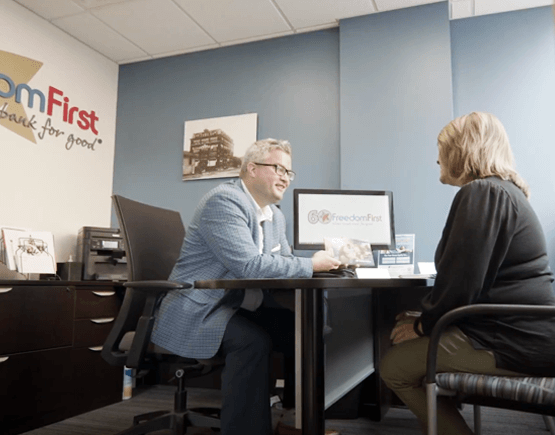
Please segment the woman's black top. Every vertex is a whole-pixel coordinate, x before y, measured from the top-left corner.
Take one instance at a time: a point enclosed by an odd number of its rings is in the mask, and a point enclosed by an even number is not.
[[[457,307],[479,303],[555,305],[555,296],[552,285],[553,277],[548,261],[545,237],[538,219],[524,193],[511,182],[493,176],[468,183],[461,188],[453,201],[443,233],[435,254],[437,275],[433,289],[422,301],[421,323],[425,335],[429,335],[434,325],[443,314]],[[457,325],[471,340],[475,348],[493,350],[498,367],[531,374],[555,375],[555,319],[537,319],[527,316],[505,316],[501,317],[478,317],[462,320]]]

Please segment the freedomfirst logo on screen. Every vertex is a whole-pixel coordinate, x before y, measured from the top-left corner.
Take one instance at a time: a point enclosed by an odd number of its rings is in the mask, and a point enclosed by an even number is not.
[[[329,224],[331,221],[331,213],[327,210],[313,210],[308,213],[308,219],[309,223],[314,224],[320,223],[325,224]]]
[[[47,91],[32,88],[28,83],[42,67],[43,63],[26,57],[0,50],[0,125],[20,136],[34,143],[39,139],[50,138],[65,142],[65,147],[68,151],[73,148],[85,148],[94,152],[96,144],[101,144],[98,128],[99,118],[94,110],[81,108],[72,104],[69,97],[61,90],[53,86],[49,86]],[[76,126],[82,131],[77,134],[66,132],[65,127]],[[40,114],[27,115],[26,108],[34,112],[38,111]],[[45,119],[39,115],[46,113],[48,117]]]
[[[324,210],[313,210],[308,213],[308,222],[312,224],[316,224],[321,223],[321,224],[338,223],[362,223],[379,222],[383,222],[382,215],[374,215],[369,213],[365,215],[358,215],[354,214],[350,215],[344,215],[333,213],[327,210],[323,209]]]

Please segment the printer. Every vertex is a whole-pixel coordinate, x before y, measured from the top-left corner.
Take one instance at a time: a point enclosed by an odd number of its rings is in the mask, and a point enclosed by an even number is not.
[[[127,262],[123,240],[121,235],[119,229],[84,226],[79,230],[77,247],[78,261],[83,264],[83,271],[82,280],[96,280],[127,281]]]

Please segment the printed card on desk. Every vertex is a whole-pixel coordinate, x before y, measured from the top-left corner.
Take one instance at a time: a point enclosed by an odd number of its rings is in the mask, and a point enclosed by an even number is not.
[[[396,250],[382,250],[378,251],[378,259],[377,264],[378,268],[387,269],[392,278],[398,277],[401,275],[409,275],[414,274],[414,268],[415,234],[397,234],[395,238],[396,240]]]
[[[3,229],[3,233],[6,251],[6,257],[9,263],[8,267],[14,267],[11,271],[16,269],[21,273],[33,273],[56,274],[56,261],[54,249],[54,242],[52,233],[43,231],[29,231],[13,229]]]
[[[18,247],[18,237],[23,234],[25,234],[28,230],[23,228],[19,228],[3,226],[1,229],[2,246],[3,256],[2,260],[6,265],[8,269],[13,271],[17,270],[17,267],[15,259],[15,253]]]

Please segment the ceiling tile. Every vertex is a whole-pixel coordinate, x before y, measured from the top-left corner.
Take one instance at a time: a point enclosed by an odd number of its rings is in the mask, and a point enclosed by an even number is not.
[[[184,10],[218,42],[237,40],[292,30],[274,5],[270,0],[221,0],[200,1],[196,0],[174,0]]]
[[[83,9],[71,0],[50,0],[46,1],[28,0],[16,0],[16,2],[31,10],[40,16],[48,20],[83,12]]]
[[[269,35],[258,36],[250,38],[247,38],[236,40],[224,42],[221,43],[221,46],[228,46],[241,44],[269,39],[285,36],[294,34],[295,33],[291,30],[286,32],[281,32]]]
[[[91,10],[92,13],[111,27],[151,55],[188,49],[193,47],[213,44],[214,40],[196,24],[171,0],[137,0],[132,2],[118,3]]]
[[[169,56],[283,36],[297,32],[308,32],[337,26],[340,19],[440,2],[444,0],[121,0],[14,0],[92,48],[119,63],[127,63]],[[451,19],[553,5],[553,0],[449,0]]]
[[[473,4],[473,0],[451,0],[450,5],[450,19],[458,19],[465,18],[473,16],[474,12]]]
[[[92,48],[109,58],[117,62],[127,59],[147,56],[147,54],[98,19],[87,12],[73,16],[57,19],[52,21],[52,23]]]
[[[537,7],[553,5],[553,0],[475,0],[475,15],[483,15],[503,12]]]
[[[375,0],[377,6],[379,11],[387,11],[391,10],[407,8],[426,4],[437,3],[441,2],[446,0]]]
[[[120,3],[126,1],[131,1],[129,0],[72,0],[77,3],[84,8],[87,9],[95,8],[104,6],[110,4]]]
[[[292,25],[296,28],[300,28],[323,25],[337,22],[337,20],[356,16],[365,15],[377,12],[372,0],[275,0],[276,3],[283,12]]]
[[[136,63],[139,62],[152,60],[155,57],[153,56],[147,56],[143,57],[127,59],[117,62],[121,65],[126,64]]]
[[[322,30],[339,27],[339,24],[336,22],[332,22],[334,23],[330,23],[316,26],[306,27],[301,28],[297,29],[297,33],[307,33],[309,32]]]
[[[213,49],[222,47],[221,46],[221,45],[217,43],[216,43],[205,46],[200,46],[178,51],[158,54],[152,56],[152,58],[161,58],[179,55],[184,54]]]

